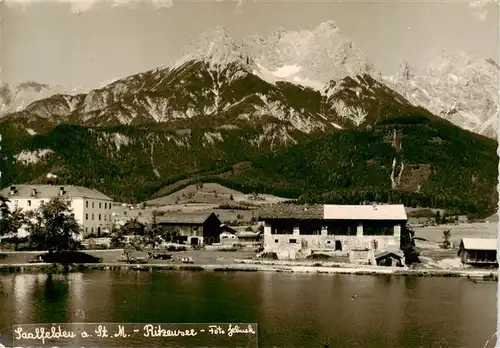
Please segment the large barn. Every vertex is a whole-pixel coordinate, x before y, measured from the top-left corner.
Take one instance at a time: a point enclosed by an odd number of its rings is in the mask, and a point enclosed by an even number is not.
[[[295,254],[299,251],[308,253],[317,250],[326,250],[344,253],[353,250],[399,250],[402,230],[406,224],[407,216],[403,205],[302,205],[281,204],[270,206],[261,212],[259,219],[264,222],[264,251],[275,252],[287,251],[290,258],[295,258]]]
[[[157,223],[163,226],[167,226],[176,229],[179,233],[178,242],[185,244],[197,245],[218,243],[220,241],[221,227],[221,222],[217,216],[213,213],[167,213],[157,217]]]

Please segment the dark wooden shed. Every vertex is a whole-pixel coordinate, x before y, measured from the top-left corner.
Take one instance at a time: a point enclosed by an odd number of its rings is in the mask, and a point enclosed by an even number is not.
[[[179,232],[178,242],[191,244],[193,245],[218,243],[220,242],[221,226],[221,222],[215,213],[169,213],[161,215],[157,219],[157,224],[174,228]]]

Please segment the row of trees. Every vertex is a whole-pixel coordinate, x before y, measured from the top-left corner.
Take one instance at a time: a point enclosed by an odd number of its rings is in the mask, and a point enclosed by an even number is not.
[[[125,247],[128,243],[138,249],[146,248],[150,248],[154,251],[162,242],[176,242],[180,234],[178,230],[174,228],[162,226],[157,223],[158,212],[153,211],[151,221],[145,225],[139,222],[137,218],[130,219],[129,221],[119,228],[114,227],[111,233],[111,247],[118,248]],[[126,242],[126,236],[133,236],[129,243]]]

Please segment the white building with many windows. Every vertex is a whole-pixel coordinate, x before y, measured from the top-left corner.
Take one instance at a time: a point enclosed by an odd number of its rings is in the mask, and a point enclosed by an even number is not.
[[[68,185],[14,185],[0,190],[0,195],[9,199],[8,207],[12,210],[18,207],[25,211],[33,210],[39,208],[41,204],[48,201],[54,197],[59,197],[69,199],[71,203],[72,212],[75,216],[76,221],[82,226],[83,231],[83,235],[95,234],[99,236],[104,232],[111,229],[113,224],[112,219],[112,204],[113,200],[109,197],[96,190],[78,186]],[[27,231],[19,231],[20,236],[25,236]]]

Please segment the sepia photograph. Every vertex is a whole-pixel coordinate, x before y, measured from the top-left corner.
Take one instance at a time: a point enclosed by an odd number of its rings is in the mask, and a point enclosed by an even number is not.
[[[2,0],[0,10],[0,347],[44,347],[153,348],[159,347],[276,348],[492,348],[498,346],[498,250],[500,70],[500,2],[496,0],[431,1],[289,0]]]

